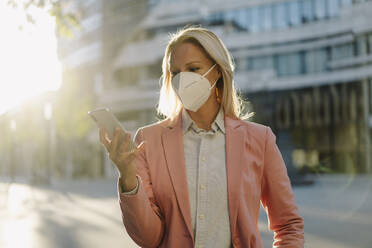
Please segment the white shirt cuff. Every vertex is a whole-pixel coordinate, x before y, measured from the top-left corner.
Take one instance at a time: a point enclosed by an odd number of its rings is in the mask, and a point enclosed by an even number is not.
[[[137,182],[136,187],[132,190],[128,192],[124,192],[122,188],[121,187],[122,193],[122,194],[127,195],[134,195],[138,192],[139,184],[138,179],[136,176]]]

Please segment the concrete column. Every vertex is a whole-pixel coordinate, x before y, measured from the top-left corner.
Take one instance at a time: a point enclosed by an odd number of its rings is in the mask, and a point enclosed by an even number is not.
[[[367,173],[371,173],[371,156],[370,133],[370,113],[369,108],[370,102],[369,97],[369,83],[370,83],[368,79],[363,79],[362,82],[363,105],[363,112],[364,126],[365,140],[364,138],[365,146],[365,159],[366,171]]]

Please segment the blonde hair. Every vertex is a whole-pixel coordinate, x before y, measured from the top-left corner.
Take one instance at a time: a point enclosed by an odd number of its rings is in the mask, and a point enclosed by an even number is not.
[[[174,90],[171,84],[170,65],[169,63],[171,54],[176,45],[186,42],[197,44],[202,48],[210,59],[217,64],[222,74],[221,79],[217,82],[217,86],[222,92],[221,105],[223,106],[225,114],[226,115],[234,119],[247,119],[253,116],[254,112],[248,112],[247,107],[249,103],[243,100],[242,98],[237,92],[234,86],[233,74],[234,68],[233,60],[227,49],[221,40],[212,32],[204,28],[197,26],[193,26],[184,28],[171,35],[170,40],[166,48],[162,63],[162,83],[160,91],[159,103],[157,108],[158,114],[163,115],[173,120],[182,108],[182,104]]]

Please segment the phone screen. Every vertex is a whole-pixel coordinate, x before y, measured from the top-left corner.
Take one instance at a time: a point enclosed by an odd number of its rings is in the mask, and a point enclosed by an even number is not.
[[[98,127],[104,127],[107,133],[110,140],[112,140],[114,136],[115,129],[118,125],[121,128],[124,133],[128,133],[123,127],[119,121],[114,115],[108,108],[99,108],[101,109],[96,109],[92,111],[88,112],[88,113],[96,123],[97,123]],[[130,148],[132,148],[136,147],[133,141],[131,141],[130,144]],[[120,140],[124,137],[121,134],[121,138]]]

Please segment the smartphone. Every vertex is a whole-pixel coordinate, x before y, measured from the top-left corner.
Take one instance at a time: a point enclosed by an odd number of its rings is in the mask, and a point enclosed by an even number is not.
[[[122,132],[128,133],[124,128],[119,121],[114,115],[108,108],[100,108],[93,110],[88,112],[88,113],[98,126],[99,127],[104,127],[105,130],[108,135],[108,137],[111,141],[113,139],[115,131],[115,128],[119,126],[122,130]],[[134,142],[130,139],[129,148],[130,150],[137,147]],[[124,137],[123,134],[120,136],[119,143],[120,141],[120,144]]]

